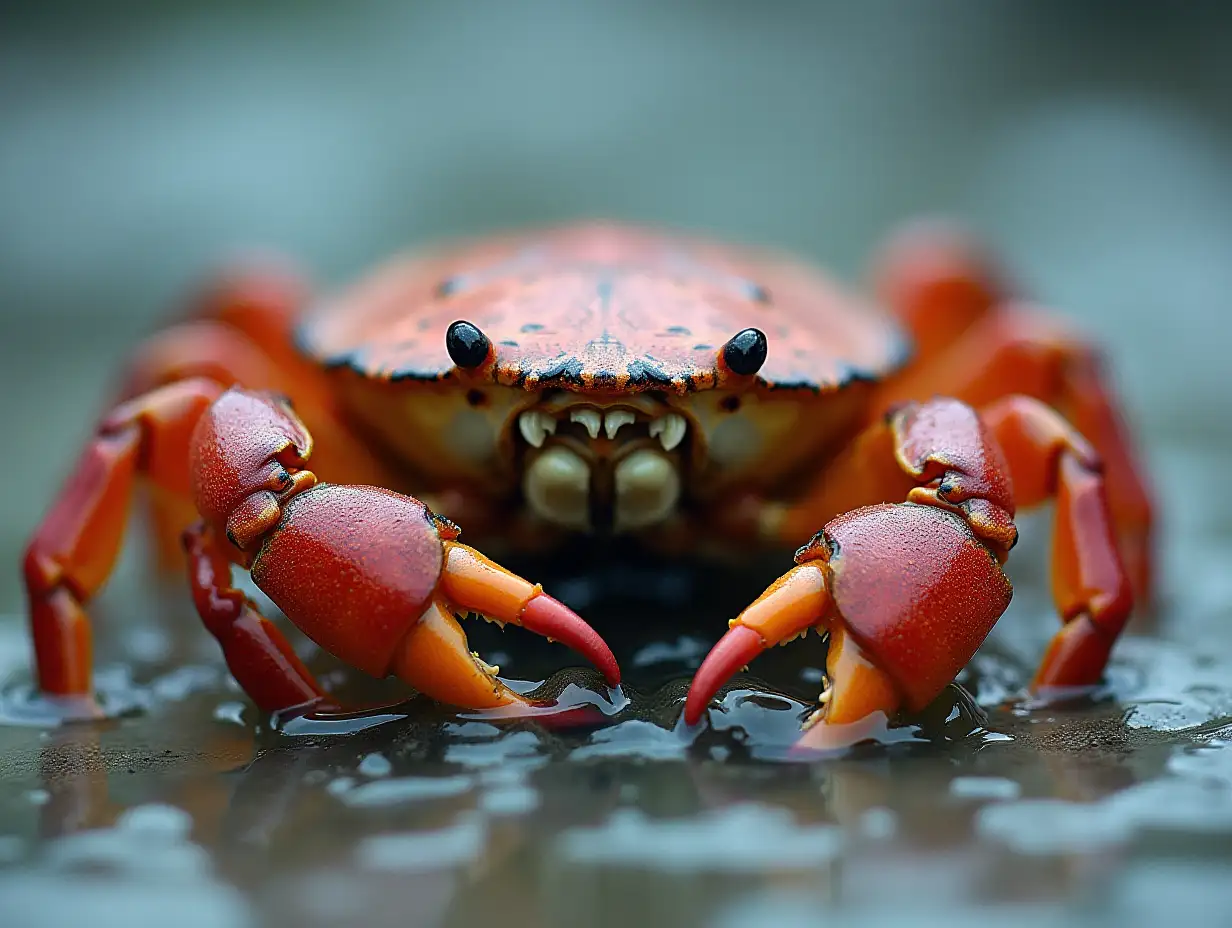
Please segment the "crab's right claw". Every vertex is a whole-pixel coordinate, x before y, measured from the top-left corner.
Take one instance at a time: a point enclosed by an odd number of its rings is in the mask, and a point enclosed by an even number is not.
[[[784,644],[807,633],[808,629],[829,630],[831,639],[827,667],[828,685],[819,697],[820,707],[810,721],[809,730],[822,730],[808,739],[826,741],[830,747],[860,739],[866,726],[857,724],[878,714],[893,715],[901,701],[893,681],[870,661],[849,635],[833,607],[825,567],[818,561],[802,563],[783,575],[730,624],[729,630],[708,654],[694,678],[687,697],[684,718],[688,725],[696,724],[717,694],[738,671],[771,646]]]
[[[804,748],[840,747],[868,737],[876,724],[902,711],[918,712],[936,697],[970,659],[1009,602],[1010,587],[995,558],[960,518],[933,505],[885,504],[854,510],[833,520],[795,555],[799,565],[784,575],[738,617],[699,667],[686,700],[685,722],[694,725],[729,678],[769,646],[786,642],[814,627],[830,631],[830,644],[826,664],[829,682],[799,744]]]

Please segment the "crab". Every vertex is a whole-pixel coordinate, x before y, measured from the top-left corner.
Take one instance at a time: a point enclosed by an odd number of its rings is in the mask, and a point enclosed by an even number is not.
[[[915,221],[891,236],[875,261],[871,296],[858,295],[806,262],[777,251],[614,222],[584,222],[452,243],[395,258],[335,297],[310,301],[307,287],[281,265],[243,264],[207,286],[190,314],[140,347],[119,393],[29,545],[23,566],[40,689],[51,698],[91,701],[91,630],[84,607],[110,574],[137,486],[149,488],[158,547],[170,559],[179,533],[195,605],[237,681],[263,711],[338,707],[281,633],[229,579],[235,564],[320,647],[371,676],[396,676],[427,697],[455,706],[529,713],[537,707],[471,651],[456,616],[474,612],[572,646],[616,686],[620,669],[603,639],[567,606],[458,540],[460,522],[489,550],[548,552],[595,541],[638,544],[665,558],[698,553],[743,565],[754,551],[795,551],[794,564],[734,619],[695,672],[682,712],[686,725],[698,725],[730,678],[768,648],[815,630],[828,638],[824,689],[801,737],[804,744],[849,741],[875,720],[921,710],[957,676],[1007,608],[1013,590],[1002,568],[1017,539],[1016,510],[1054,502],[1052,584],[1060,623],[1031,682],[1040,691],[1097,684],[1135,602],[1151,595],[1152,503],[1123,418],[1109,391],[1099,351],[1053,315],[1014,295],[997,264],[961,229],[940,221]]]

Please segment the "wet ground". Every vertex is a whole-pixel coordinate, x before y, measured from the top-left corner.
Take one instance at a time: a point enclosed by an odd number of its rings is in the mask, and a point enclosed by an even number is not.
[[[558,577],[556,588],[617,641],[627,686],[607,694],[582,670],[554,674],[563,653],[475,630],[484,657],[566,702],[596,704],[602,718],[571,731],[451,716],[424,704],[340,726],[262,719],[234,688],[182,596],[143,573],[139,537],[98,607],[100,692],[116,716],[104,724],[52,727],[29,695],[28,647],[15,568],[0,573],[0,922],[6,926],[113,925],[671,925],[922,924],[1232,924],[1232,506],[1225,487],[1232,442],[1227,310],[1232,281],[1232,145],[1226,21],[1215,6],[1170,19],[1130,3],[1113,22],[1095,4],[961,5],[909,14],[899,5],[781,5],[778,20],[732,6],[535,4],[535,29],[498,2],[467,18],[446,3],[369,3],[254,12],[220,3],[201,13],[128,2],[103,17],[86,5],[33,8],[1,37],[0,433],[5,436],[0,561],[11,565],[62,476],[126,350],[204,266],[238,242],[282,245],[336,281],[404,242],[507,223],[597,213],[696,225],[794,247],[853,274],[879,232],[896,217],[934,208],[962,214],[987,233],[1037,298],[1066,309],[1104,345],[1159,489],[1161,601],[1119,646],[1103,690],[1071,705],[1033,706],[1020,689],[1054,625],[1046,590],[1047,515],[1031,519],[1010,567],[1018,588],[1011,611],[968,671],[922,718],[844,756],[800,764],[786,752],[818,683],[818,641],[766,655],[695,731],[677,722],[688,672],[763,575],[717,585],[685,573]],[[612,599],[611,588],[652,589],[654,603]],[[365,686],[322,663],[343,687]]]
[[[1165,629],[1125,639],[1101,692],[1068,706],[1033,707],[1021,691],[1031,655],[1052,629],[1036,561],[1023,559],[1015,604],[985,652],[924,716],[844,755],[802,764],[788,753],[819,676],[817,640],[769,654],[727,692],[707,723],[689,731],[679,723],[686,674],[706,644],[699,634],[649,636],[640,644],[610,625],[639,613],[599,607],[593,614],[618,642],[628,679],[621,693],[606,692],[584,669],[557,673],[539,691],[568,703],[596,705],[604,718],[571,730],[455,716],[423,704],[343,722],[262,719],[235,690],[204,642],[162,632],[155,619],[189,630],[192,618],[180,602],[126,618],[99,675],[102,697],[120,717],[103,724],[47,729],[23,685],[27,645],[17,616],[4,620],[0,651],[7,687],[0,726],[0,902],[18,925],[64,925],[88,910],[102,924],[248,925],[625,924],[811,924],[828,912],[855,924],[908,910],[954,925],[995,914],[1000,924],[1062,922],[1078,913],[1110,925],[1151,924],[1226,908],[1232,901],[1232,630],[1220,558],[1228,553],[1232,506],[1189,492],[1178,497],[1165,547],[1169,586]],[[1185,488],[1217,487],[1223,456],[1176,453],[1160,456],[1161,472]],[[475,635],[488,659],[496,654],[513,676],[536,680],[551,653],[497,653],[510,639]],[[1038,548],[1048,523],[1034,519],[1026,543]]]

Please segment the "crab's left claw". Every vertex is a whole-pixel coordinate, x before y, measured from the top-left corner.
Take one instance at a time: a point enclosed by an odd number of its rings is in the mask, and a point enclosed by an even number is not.
[[[830,633],[826,688],[798,746],[813,749],[839,747],[867,738],[877,724],[903,710],[918,711],[938,695],[974,653],[1009,602],[1010,587],[993,555],[958,517],[933,506],[904,504],[871,506],[836,518],[795,556],[799,564],[781,577],[731,623],[730,629],[705,658],[686,696],[685,723],[695,724],[730,677],[768,647],[787,642],[813,628]]]
[[[321,484],[305,466],[312,443],[306,430],[287,404],[270,395],[235,389],[225,392],[203,412],[193,432],[194,496],[204,522],[186,536],[196,604],[207,627],[219,640],[235,677],[264,710],[274,711],[322,700],[326,695],[281,636],[229,582],[229,560],[248,567],[254,582],[283,612],[287,618],[328,653],[375,677],[395,676],[434,700],[470,709],[505,709],[512,714],[545,708],[511,689],[471,650],[456,615],[478,613],[497,622],[518,625],[567,645],[590,660],[613,687],[620,682],[619,669],[611,650],[582,618],[534,585],[458,541],[460,529],[413,497],[371,486]]]

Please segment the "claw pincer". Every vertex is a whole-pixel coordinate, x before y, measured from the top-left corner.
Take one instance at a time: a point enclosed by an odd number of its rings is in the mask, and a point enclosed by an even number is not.
[[[856,722],[875,712],[919,711],[935,698],[971,658],[1009,603],[1012,589],[995,556],[957,515],[934,506],[909,504],[867,506],[836,518],[796,554],[797,564],[733,621],[730,629],[706,658],[694,679],[686,704],[685,722],[695,723],[720,688],[757,654],[815,627],[831,634],[826,673],[833,683],[820,715],[831,726]]]
[[[593,662],[612,686],[620,682],[616,661],[602,639],[576,614],[532,584],[457,541],[458,528],[416,499],[382,488],[321,484],[304,467],[309,449],[306,434],[289,409],[273,397],[232,389],[204,414],[193,437],[195,492],[198,509],[216,536],[220,530],[236,550],[233,558],[249,568],[254,581],[301,631],[330,653],[374,677],[394,675],[426,695],[443,702],[478,709],[526,702],[470,651],[455,613],[479,612],[498,622],[520,625],[572,647]]]
[[[907,503],[867,505],[834,518],[794,555],[797,564],[737,618],[700,667],[686,701],[685,721],[694,724],[726,681],[761,651],[813,628],[828,631],[827,675],[831,681],[812,720],[828,724],[811,726],[803,741],[818,746],[858,734],[852,730],[837,734],[836,726],[850,726],[874,716],[919,711],[936,698],[973,656],[1010,603],[1013,588],[1000,567],[1018,535],[1013,522],[1014,500],[1003,456],[974,411],[958,402],[939,399],[923,405],[908,404],[890,415],[868,443],[887,440],[902,476]]]

